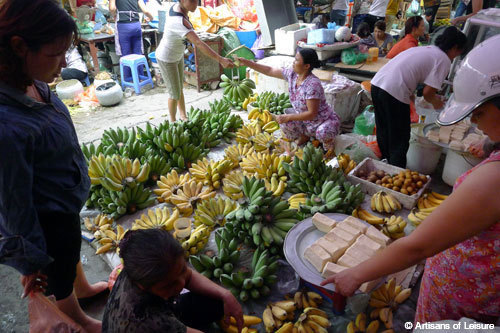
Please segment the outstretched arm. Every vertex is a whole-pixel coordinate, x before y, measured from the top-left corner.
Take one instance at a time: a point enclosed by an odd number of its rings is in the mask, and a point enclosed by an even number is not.
[[[233,63],[230,59],[226,58],[223,57],[218,54],[209,46],[199,38],[197,34],[193,31],[190,31],[186,36],[191,43],[192,43],[198,48],[205,54],[218,62],[225,68],[230,68],[235,67]]]
[[[281,79],[284,79],[281,68],[276,68],[269,66],[257,63],[253,61],[244,58],[236,57],[236,61],[237,59],[241,64],[241,65],[249,67],[256,71],[261,73],[265,75]]]

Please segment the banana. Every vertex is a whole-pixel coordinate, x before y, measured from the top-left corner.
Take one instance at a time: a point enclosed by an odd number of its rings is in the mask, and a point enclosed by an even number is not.
[[[399,304],[403,303],[404,301],[410,297],[411,293],[411,289],[409,288],[402,290],[398,293],[394,299],[395,302]]]
[[[374,215],[365,210],[361,208],[358,208],[354,211],[356,212],[355,214],[353,210],[353,216],[357,217],[373,225],[381,224],[385,223],[384,219]]]
[[[268,306],[267,306],[263,313],[263,321],[265,328],[266,332],[269,333],[274,332],[276,322],[275,324],[275,322],[271,308]]]
[[[328,319],[323,317],[324,316],[312,315],[308,315],[307,318],[315,322],[322,327],[325,328],[329,327],[331,325]]]
[[[292,312],[296,310],[296,303],[292,300],[285,300],[281,301],[273,303],[274,306],[277,306],[281,308],[287,312],[287,313]]]
[[[270,305],[273,316],[279,320],[282,321],[286,320],[287,316],[287,312],[282,308],[278,306],[272,304]]]
[[[365,314],[363,313],[359,313],[356,318],[355,320],[355,324],[358,330],[362,331],[363,333],[366,329],[366,319],[367,319]]]
[[[293,331],[293,323],[289,322],[285,322],[277,331],[276,329],[276,333],[292,333]]]
[[[375,321],[370,322],[366,329],[366,333],[377,333],[378,329],[379,329],[380,323],[378,320],[373,320]]]

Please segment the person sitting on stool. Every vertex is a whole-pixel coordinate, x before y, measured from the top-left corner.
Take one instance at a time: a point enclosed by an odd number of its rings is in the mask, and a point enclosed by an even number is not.
[[[61,70],[61,76],[63,80],[77,79],[84,84],[86,79],[88,75],[88,70],[86,65],[76,47],[72,46],[71,48],[67,50],[65,55],[65,59],[67,66]]]

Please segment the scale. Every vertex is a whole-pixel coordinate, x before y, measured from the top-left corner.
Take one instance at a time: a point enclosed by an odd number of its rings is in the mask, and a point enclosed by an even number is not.
[[[93,33],[94,29],[94,25],[90,23],[92,18],[94,14],[94,9],[88,6],[84,5],[79,7],[78,7],[75,12],[76,12],[76,22],[78,29],[78,31],[82,34],[88,34]]]

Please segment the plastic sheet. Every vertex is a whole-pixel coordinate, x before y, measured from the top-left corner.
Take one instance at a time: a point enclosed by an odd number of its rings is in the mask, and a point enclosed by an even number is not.
[[[233,29],[237,29],[240,25],[241,19],[234,16],[230,9],[227,5],[222,5],[214,9],[207,7],[198,7],[195,12],[189,14],[189,18],[193,26],[196,31],[202,31],[206,32],[215,33],[222,27],[228,27]]]

